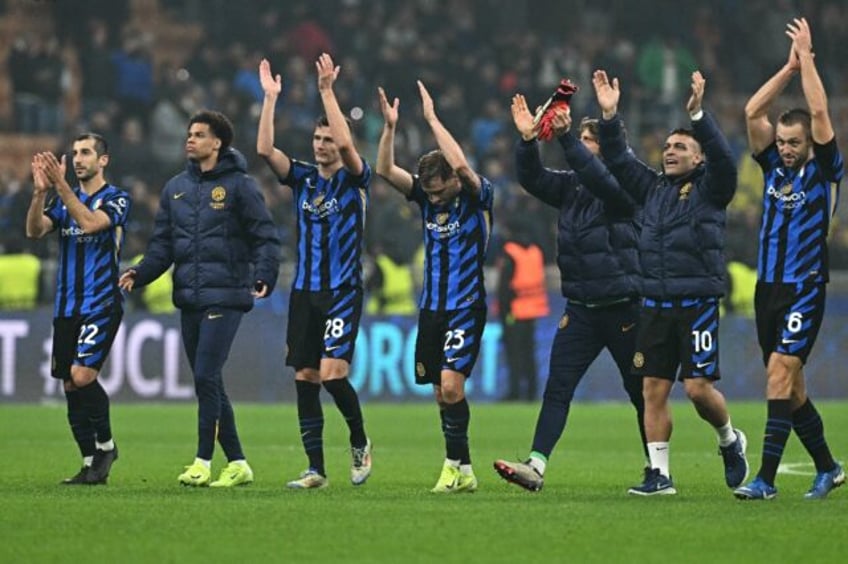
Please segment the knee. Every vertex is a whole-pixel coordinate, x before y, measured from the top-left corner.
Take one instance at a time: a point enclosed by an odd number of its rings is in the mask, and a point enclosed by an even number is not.
[[[686,395],[690,401],[696,404],[701,404],[707,401],[707,398],[711,395],[713,388],[711,381],[702,378],[686,379],[685,386]]]
[[[552,402],[559,404],[567,404],[572,401],[575,387],[553,379],[549,379],[543,394],[543,398],[545,401]]]
[[[79,366],[73,366],[71,370],[71,377],[70,381],[73,387],[80,388],[90,385],[97,378],[97,371],[87,367]]]
[[[464,397],[464,387],[455,383],[444,383],[441,387],[440,399],[437,399],[440,405],[452,404],[460,402]]]

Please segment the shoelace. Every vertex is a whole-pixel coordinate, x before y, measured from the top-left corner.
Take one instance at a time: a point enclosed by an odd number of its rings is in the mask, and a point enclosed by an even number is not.
[[[366,454],[366,447],[352,447],[353,466],[358,468],[363,466],[364,461]]]

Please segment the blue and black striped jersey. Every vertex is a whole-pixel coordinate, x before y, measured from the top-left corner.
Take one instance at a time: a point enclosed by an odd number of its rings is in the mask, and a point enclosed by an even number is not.
[[[312,291],[334,290],[344,285],[358,287],[362,286],[361,255],[365,219],[369,198],[369,188],[372,172],[368,164],[363,159],[363,173],[356,177],[342,167],[331,178],[324,178],[319,175],[317,166],[292,159],[288,177],[279,181],[291,187],[295,196],[294,202],[297,219],[297,267],[292,287],[297,290]]]
[[[54,309],[54,317],[68,317],[95,312],[121,304],[122,297],[118,287],[120,252],[124,236],[124,229],[132,203],[130,196],[120,188],[107,184],[92,195],[88,195],[78,186],[73,188],[74,193],[87,208],[93,211],[101,210],[107,214],[112,222],[110,227],[94,234],[85,233],[71,216],[60,198],[55,198],[47,207],[44,212],[52,221],[59,234],[59,252],[57,274],[57,288]]]
[[[483,264],[492,226],[493,190],[490,182],[481,176],[481,192],[475,196],[466,187],[449,203],[437,206],[430,203],[418,177],[415,175],[412,190],[408,199],[417,203],[421,209],[425,251],[425,259],[423,287],[419,302],[420,309],[435,311],[447,311],[468,308],[484,302],[486,297],[483,274]]]
[[[829,277],[827,238],[831,218],[835,210],[844,163],[835,139],[824,145],[814,144],[814,157],[798,170],[784,167],[775,143],[754,157],[763,170],[765,183],[762,220],[759,237],[758,280],[769,283],[827,282]]]

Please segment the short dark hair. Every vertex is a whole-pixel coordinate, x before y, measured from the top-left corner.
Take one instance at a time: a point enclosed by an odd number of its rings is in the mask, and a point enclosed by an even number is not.
[[[108,143],[102,135],[92,132],[86,132],[77,136],[74,140],[74,142],[89,140],[94,140],[94,149],[98,156],[108,155],[109,153]]]
[[[198,123],[207,124],[212,132],[221,142],[221,151],[229,147],[233,139],[234,133],[234,129],[232,123],[227,116],[220,112],[209,110],[200,110],[191,117],[188,126],[190,128],[192,124]]]
[[[329,121],[326,115],[322,114],[316,119],[315,123],[315,127],[329,127]],[[349,128],[352,128],[352,123],[348,116],[343,116]]]
[[[785,111],[778,117],[778,123],[785,126],[790,126],[800,124],[803,126],[804,130],[808,137],[811,135],[811,115],[809,111],[803,108],[794,108]]]
[[[586,129],[594,139],[598,139],[600,135],[599,120],[594,118],[584,117],[581,121],[579,125],[579,132],[581,133]]]
[[[696,137],[693,129],[686,128],[677,128],[670,131],[667,138],[673,135],[680,135],[687,136],[694,140],[696,144],[698,149],[703,152],[700,142],[698,141]]]
[[[436,149],[429,152],[420,157],[418,164],[418,175],[422,184],[427,185],[434,179],[447,180],[453,176],[455,172],[445,157],[441,150]]]

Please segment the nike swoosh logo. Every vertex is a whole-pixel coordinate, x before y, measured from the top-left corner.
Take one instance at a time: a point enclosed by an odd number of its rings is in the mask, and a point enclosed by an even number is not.
[[[338,345],[336,346],[326,347],[325,351],[329,352],[333,351],[341,347]]]
[[[95,353],[90,353],[79,353],[77,356],[80,358],[88,357],[93,355]]]
[[[696,364],[697,369],[701,369],[711,365],[714,362],[708,362],[702,363],[700,362]]]
[[[635,328],[635,323],[632,323],[628,325],[622,325],[621,330],[622,332],[626,332],[630,331],[634,326]]]
[[[207,318],[210,320],[218,319],[219,318],[223,317],[223,314],[217,313],[210,313]]]
[[[782,344],[794,344],[799,342],[799,340],[789,339],[783,339],[782,342]]]
[[[452,363],[457,361],[461,358],[459,357],[450,357],[452,358],[447,358],[446,361],[448,363]]]
[[[185,192],[174,193],[173,198],[175,200],[177,200],[181,198],[185,195]]]

